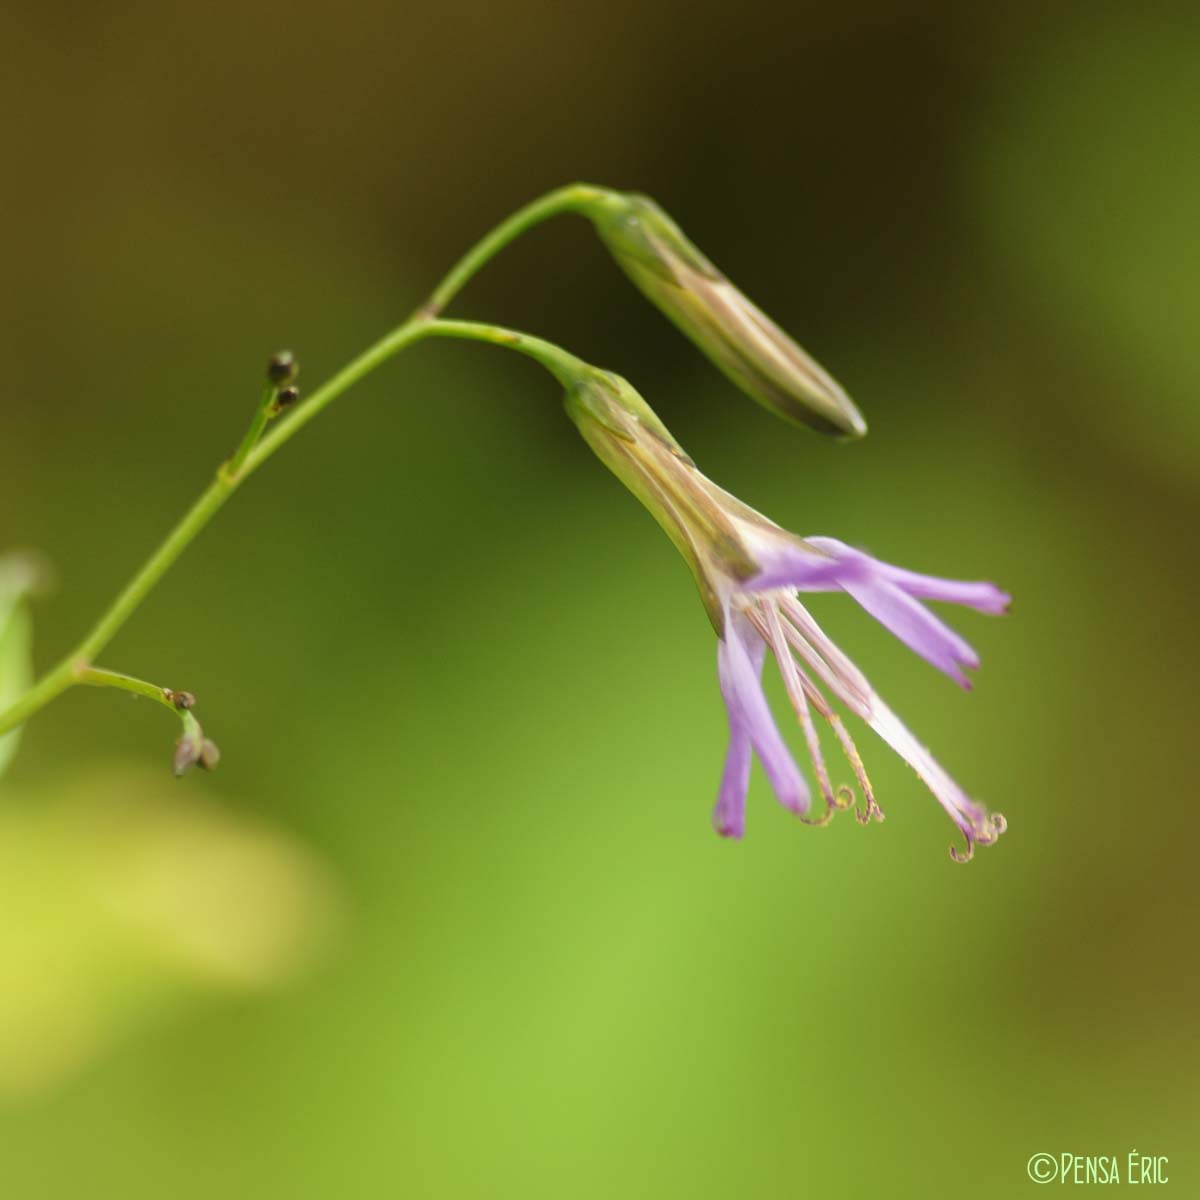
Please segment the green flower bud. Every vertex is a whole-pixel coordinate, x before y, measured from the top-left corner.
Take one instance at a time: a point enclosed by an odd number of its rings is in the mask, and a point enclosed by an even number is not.
[[[638,288],[744,392],[784,420],[831,434],[857,439],[866,433],[866,422],[842,388],[795,342],[743,294],[689,241],[677,225],[652,199],[641,196],[604,191],[579,208],[592,219],[600,235],[620,265]]]

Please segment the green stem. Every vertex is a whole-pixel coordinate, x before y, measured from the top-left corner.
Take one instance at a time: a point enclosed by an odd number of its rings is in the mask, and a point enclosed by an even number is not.
[[[273,414],[272,408],[277,392],[276,386],[268,383],[250,425],[242,441],[227,465],[227,470],[234,475],[238,472],[248,456],[258,442]]]
[[[327,405],[359,379],[417,337],[426,322],[409,321],[366,350],[318,390],[294,412],[292,419],[258,442],[238,467],[232,459],[218,470],[216,477],[76,648],[12,707],[0,714],[0,735],[17,726],[78,681],[78,676],[110,642],[174,562],[246,478]]]
[[[200,496],[69,657],[77,670],[89,665],[133,614],[162,577],[233,493],[240,480],[221,473]]]
[[[238,470],[225,472],[234,486],[241,482],[325,409],[329,404],[366,375],[423,335],[429,323],[428,319],[417,316],[397,327],[363,352],[318,389],[314,391],[296,408],[285,422],[277,424],[251,450]]]
[[[20,726],[31,716],[73,685],[75,681],[72,661],[68,659],[60,663],[43,677],[13,705],[0,714],[0,735]]]
[[[238,466],[235,457],[219,469],[217,476],[76,648],[0,717],[0,735],[14,728],[76,683],[95,682],[88,677],[93,659],[105,648],[179,556],[245,480],[330,403],[377,366],[423,336],[438,336],[480,341],[510,349],[534,358],[565,385],[592,369],[581,360],[545,340],[497,326],[473,322],[437,320],[417,315],[375,343],[308,397],[284,424],[276,426],[252,448]]]
[[[478,341],[512,350],[532,358],[545,368],[565,387],[593,369],[587,363],[556,345],[535,336],[491,324],[456,320],[438,319],[429,322],[421,331],[422,336],[436,336]]]
[[[367,349],[306,399],[287,421],[266,432],[275,388],[269,388],[237,450],[211,483],[75,649],[0,716],[0,735],[14,728],[73,685],[123,686],[113,680],[129,678],[91,668],[92,660],[104,649],[174,562],[246,478],[347,389],[392,356],[423,336],[444,336],[476,340],[512,349],[534,358],[565,384],[589,368],[580,360],[544,340],[491,325],[435,319],[466,282],[503,247],[535,225],[562,212],[584,212],[611,194],[604,189],[577,183],[551,192],[516,212],[483,238],[454,266],[428,300],[414,316]]]
[[[518,210],[477,243],[449,272],[420,311],[421,315],[431,317],[439,315],[472,276],[498,252],[526,231],[549,218],[564,213],[585,211],[611,193],[607,189],[585,184],[573,184],[553,191]]]
[[[137,678],[116,672],[94,667],[81,667],[75,671],[75,682],[81,685],[88,686],[119,689],[141,697],[150,699],[178,714],[181,710],[177,708],[171,691]]]

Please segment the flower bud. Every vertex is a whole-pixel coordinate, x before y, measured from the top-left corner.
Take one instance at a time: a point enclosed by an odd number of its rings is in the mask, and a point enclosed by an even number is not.
[[[219,747],[210,739],[204,738],[198,758],[198,766],[207,771],[213,771],[217,766],[221,757]]]
[[[180,694],[192,699],[188,693],[172,693],[177,698],[173,701],[181,714],[183,721],[183,733],[176,743],[173,759],[173,769],[176,776],[183,776],[193,765],[205,770],[214,770],[220,760],[220,753],[215,743],[205,737],[203,730],[191,711],[190,705],[180,706],[178,700]]]
[[[277,387],[281,387],[292,382],[298,373],[298,366],[291,351],[284,350],[272,355],[268,362],[267,371],[267,379],[269,383]]]
[[[288,386],[280,389],[276,394],[269,407],[268,412],[271,417],[277,416],[291,408],[298,402],[300,395],[299,389],[294,386]]]
[[[176,742],[172,763],[173,772],[178,777],[184,775],[189,768],[200,761],[203,744],[203,739],[194,732],[189,730],[182,735]]]
[[[786,421],[850,439],[866,433],[866,422],[843,389],[795,342],[743,294],[689,241],[677,225],[655,202],[644,196],[607,192],[582,207],[619,264],[638,288],[744,392]]]

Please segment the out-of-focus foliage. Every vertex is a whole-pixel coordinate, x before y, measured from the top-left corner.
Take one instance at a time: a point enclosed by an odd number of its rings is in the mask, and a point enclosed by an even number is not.
[[[205,994],[256,992],[292,980],[328,942],[337,906],[329,873],[293,836],[188,793],[161,772],[115,768],[102,762],[30,795],[5,792],[0,817],[0,1045],[0,1102],[19,1100],[64,1085],[116,1043],[194,1007]]]
[[[255,405],[265,355],[291,346],[307,389],[406,313],[469,240],[535,193],[577,178],[647,192],[856,398],[872,432],[853,446],[790,430],[745,401],[636,296],[582,221],[538,231],[469,287],[453,310],[529,328],[632,380],[707,474],[790,529],[837,536],[919,570],[995,579],[1016,597],[1011,617],[947,614],[982,654],[977,690],[966,697],[839,597],[814,597],[814,613],[956,778],[1011,821],[1004,840],[965,869],[948,861],[949,823],[912,774],[865,730],[857,735],[887,823],[800,828],[755,776],[745,843],[720,842],[707,822],[725,746],[712,634],[686,569],[656,526],[584,447],[538,368],[482,346],[423,345],[340,401],[247,485],[112,646],[103,664],[192,691],[224,758],[215,774],[171,780],[167,714],[111,693],[75,691],[29,723],[0,795],[0,1014],[27,1063],[0,1103],[0,1180],[14,1197],[543,1197],[1014,1196],[1033,1152],[1166,1153],[1177,1193],[1196,1189],[1189,1149],[1200,1117],[1191,742],[1197,722],[1195,372],[1185,333],[1200,317],[1200,225],[1188,220],[1200,102],[1185,70],[1200,54],[1194,9],[929,5],[602,5],[463,6],[24,6],[6,17],[0,96],[7,160],[0,302],[0,545],[41,545],[59,566],[59,588],[36,606],[40,665],[70,645],[230,451]],[[316,970],[295,971],[325,944],[339,893],[346,913]],[[119,750],[151,774],[105,766]]]
[[[32,619],[28,609],[27,596],[33,581],[33,568],[17,555],[0,556],[0,712],[14,704],[32,682]],[[5,772],[16,752],[21,730],[16,728],[0,736],[0,776]]]
[[[1147,456],[1150,468],[1177,472],[1193,483],[1200,468],[1200,356],[1197,352],[1195,218],[1200,209],[1200,157],[1187,143],[1184,125],[1200,111],[1196,42],[1167,21],[1144,21],[1134,9],[1117,7],[1091,21],[1055,31],[1003,66],[997,135],[974,147],[979,162],[978,197],[990,220],[992,249],[1003,256],[1029,298],[1028,320],[1075,358],[1092,382],[1065,395],[1079,421],[1096,425],[1106,436]],[[1104,402],[1108,393],[1125,396],[1125,404]]]

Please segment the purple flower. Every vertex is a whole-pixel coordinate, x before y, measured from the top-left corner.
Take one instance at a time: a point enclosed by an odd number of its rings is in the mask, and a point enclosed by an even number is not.
[[[751,761],[757,756],[779,801],[809,824],[823,824],[855,802],[852,788],[832,786],[813,714],[827,722],[846,756],[864,797],[859,822],[883,819],[857,748],[831,701],[836,701],[860,718],[909,763],[964,834],[967,851],[950,850],[956,861],[968,861],[975,847],[996,841],[1006,822],[966,794],[875,692],[861,672],[821,629],[799,599],[801,593],[845,591],[902,642],[966,689],[971,685],[965,673],[980,663],[971,646],[924,606],[924,600],[946,601],[994,614],[1005,612],[1010,598],[991,583],[946,580],[891,566],[829,537],[803,539],[779,527],[704,477],[636,391],[619,376],[598,372],[567,392],[568,411],[595,452],[651,512],[690,565],[718,639],[718,674],[729,722],[729,743],[713,821],[721,836],[742,837]],[[768,649],[773,655],[801,729],[826,811],[811,818],[811,792],[773,718],[762,687],[761,674]]]
[[[854,741],[829,701],[830,696],[860,718],[910,764],[966,837],[967,851],[950,850],[957,861],[970,859],[975,845],[989,845],[1005,830],[1005,821],[968,796],[875,692],[861,672],[822,630],[798,598],[802,592],[845,591],[911,649],[965,687],[971,686],[962,669],[979,666],[974,650],[920,602],[926,599],[949,601],[994,614],[1005,612],[1010,598],[990,583],[950,581],[907,571],[879,561],[830,538],[813,537],[802,542],[805,547],[830,556],[822,561],[798,550],[787,565],[781,559],[756,579],[723,589],[725,626],[718,650],[718,674],[729,717],[730,739],[713,823],[722,836],[741,837],[745,828],[745,806],[752,750],[757,755],[780,802],[811,823],[826,823],[834,811],[853,804],[852,792],[832,788],[813,716],[813,710],[831,726],[858,780],[865,803],[858,820],[883,819]],[[814,773],[825,803],[825,815],[812,821],[810,793],[776,726],[762,691],[761,672],[768,648],[776,660],[788,696],[803,731]]]

